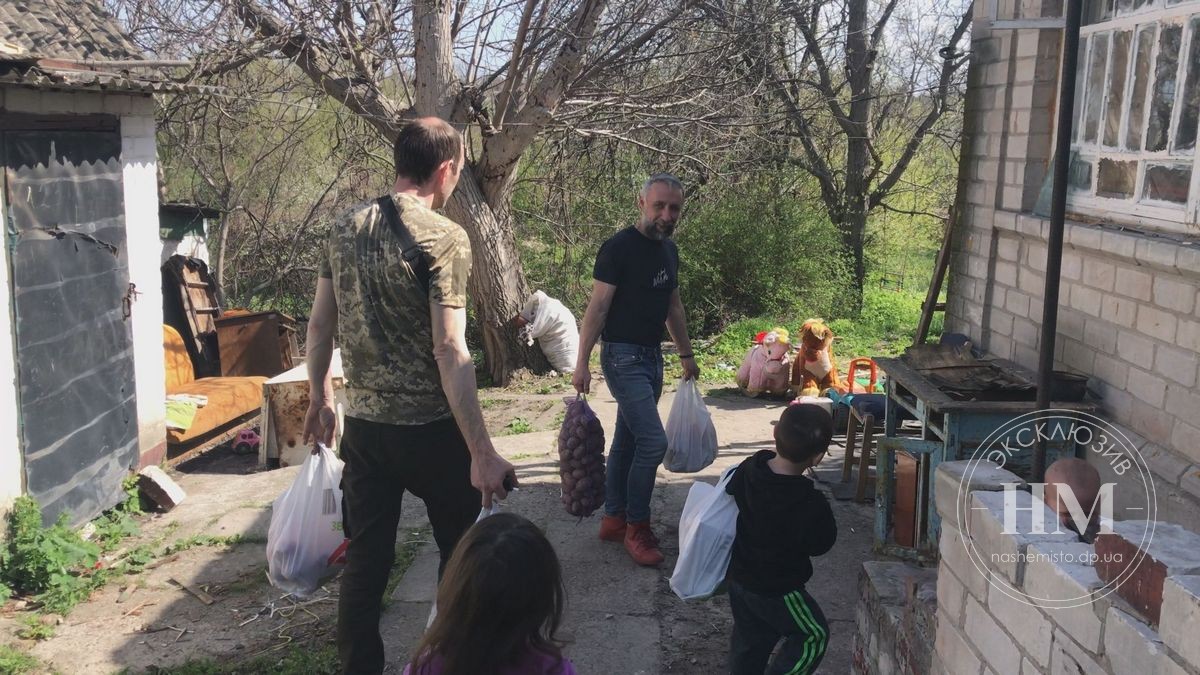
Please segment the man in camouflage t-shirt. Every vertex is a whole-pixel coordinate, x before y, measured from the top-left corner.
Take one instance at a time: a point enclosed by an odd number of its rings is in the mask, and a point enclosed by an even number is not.
[[[405,489],[425,502],[443,568],[459,538],[475,520],[482,505],[490,506],[494,495],[502,499],[515,480],[512,465],[498,456],[486,431],[477,396],[474,368],[465,340],[467,282],[472,254],[466,231],[432,209],[443,207],[456,185],[464,160],[462,137],[442,119],[424,118],[407,125],[395,140],[396,182],[392,195],[353,208],[333,224],[326,244],[308,331],[308,361],[312,402],[305,421],[306,440],[333,441],[335,419],[329,367],[336,331],[341,345],[348,404],[340,449],[343,460],[344,522],[350,540],[339,600],[338,646],[345,673],[379,673],[384,667],[384,652],[378,629],[381,601],[393,560],[402,496]],[[420,251],[411,265],[405,258],[404,230]],[[394,207],[395,223],[388,218],[387,208]]]

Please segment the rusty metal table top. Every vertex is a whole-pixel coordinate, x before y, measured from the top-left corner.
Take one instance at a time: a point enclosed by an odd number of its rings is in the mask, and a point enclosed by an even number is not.
[[[875,361],[884,372],[897,383],[903,386],[924,403],[929,409],[940,412],[1006,413],[1021,414],[1037,410],[1036,401],[960,401],[951,398],[920,372],[898,357],[876,357]],[[1028,369],[1007,359],[983,358],[980,363],[990,363],[1032,383],[1036,381],[1036,375]],[[1069,402],[1056,400],[1049,407],[1084,412],[1095,412],[1099,405],[1094,401]]]

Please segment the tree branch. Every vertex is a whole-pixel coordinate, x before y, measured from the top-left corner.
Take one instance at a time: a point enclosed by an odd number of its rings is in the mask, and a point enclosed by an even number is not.
[[[913,133],[893,168],[871,193],[868,203],[868,210],[882,203],[911,162],[926,135],[945,110],[946,102],[953,76],[963,62],[951,49],[944,56],[937,92],[931,101],[930,108]],[[965,34],[971,22],[973,5],[969,5],[952,33],[949,46],[956,47]]]

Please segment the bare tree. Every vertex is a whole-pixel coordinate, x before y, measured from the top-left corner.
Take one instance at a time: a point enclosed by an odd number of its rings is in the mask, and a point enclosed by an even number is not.
[[[686,77],[686,69],[671,70],[650,89],[622,79],[622,75],[670,58],[688,60],[680,27],[700,17],[687,0],[611,2],[607,0],[359,0],[112,0],[138,36],[161,52],[192,57],[198,63],[190,77],[199,78],[236,69],[263,58],[284,59],[295,65],[324,95],[346,107],[386,139],[392,139],[405,120],[417,115],[440,115],[468,131],[470,158],[448,213],[469,231],[474,255],[471,285],[488,368],[494,382],[504,385],[516,369],[532,364],[545,367],[544,358],[521,343],[508,321],[529,293],[516,246],[510,202],[520,160],[548,129],[570,129],[572,133],[636,138],[639,127],[660,123],[635,113],[651,103],[662,112],[699,98],[703,85]],[[717,81],[706,75],[700,83]]]
[[[312,92],[310,81],[286,63],[264,62],[207,79],[218,88],[172,95],[163,101],[159,148],[168,198],[192,201],[217,209],[221,215],[210,235],[213,273],[224,304],[257,307],[269,306],[292,312],[304,312],[311,296],[325,224],[346,204],[366,198],[370,183],[362,178],[370,174],[371,153],[340,151],[339,145],[371,140],[336,115],[322,93]]]
[[[945,114],[959,104],[967,57],[959,48],[969,26],[971,8],[957,4],[948,10],[935,3],[900,3],[896,0],[731,0],[706,6],[716,24],[741,36],[743,64],[763,79],[776,100],[786,144],[786,160],[810,174],[819,184],[822,202],[832,222],[839,228],[860,303],[866,274],[864,258],[868,217],[875,209],[895,209],[888,200],[898,190],[905,189],[905,173],[928,139],[936,135]]]

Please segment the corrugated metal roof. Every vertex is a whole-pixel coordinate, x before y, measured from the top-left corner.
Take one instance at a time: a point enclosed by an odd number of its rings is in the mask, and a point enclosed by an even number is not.
[[[24,49],[27,56],[43,58],[121,60],[141,58],[141,53],[127,38],[116,20],[96,0],[0,0],[0,37]]]

